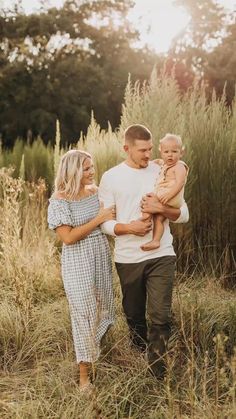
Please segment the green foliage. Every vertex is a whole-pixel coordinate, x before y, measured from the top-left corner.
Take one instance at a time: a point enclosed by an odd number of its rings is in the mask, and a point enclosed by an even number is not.
[[[85,132],[89,123],[92,108],[99,123],[103,128],[107,126],[107,119],[114,128],[119,124],[121,105],[128,72],[132,72],[133,78],[142,80],[148,77],[156,58],[146,49],[140,50],[133,48],[133,42],[138,39],[138,34],[127,19],[127,14],[132,2],[128,1],[89,1],[79,2],[75,0],[66,2],[61,9],[51,8],[38,14],[26,15],[14,12],[8,16],[0,16],[0,105],[1,109],[0,128],[5,145],[13,147],[13,141],[18,135],[25,139],[30,129],[35,138],[38,134],[46,142],[54,137],[56,118],[61,122],[61,141],[63,145],[77,142],[80,130]],[[93,21],[96,14],[96,25]]]
[[[46,143],[53,138],[56,120],[61,120],[61,141],[63,145],[77,142],[79,132],[86,132],[90,119],[91,109],[95,111],[96,119],[104,130],[109,120],[113,129],[119,125],[124,90],[129,72],[134,80],[146,80],[154,64],[161,68],[164,58],[144,48],[140,49],[134,47],[139,35],[126,18],[133,1],[66,1],[61,9],[51,8],[47,11],[42,8],[39,14],[24,15],[20,8],[20,3],[10,12],[0,14],[0,132],[6,146],[12,147],[15,137],[27,138],[30,130],[34,138],[40,135]],[[235,90],[235,44],[236,40],[235,21],[235,12],[228,16],[223,8],[214,0],[175,0],[178,5],[185,8],[190,16],[189,24],[175,40],[166,58],[166,74],[174,73],[180,87],[185,91],[191,86],[196,75],[199,79],[208,81],[208,100],[214,87],[220,97],[227,81],[226,94],[228,104],[231,104]],[[96,26],[93,22],[96,15]]]
[[[24,148],[24,144],[23,140],[18,138],[15,142],[14,146],[12,150],[4,150],[2,153],[2,163],[1,161],[3,168],[4,166],[6,167],[10,166],[14,167],[14,174],[16,177],[19,176],[19,172]]]
[[[45,179],[47,184],[50,190],[53,183],[54,174],[53,167],[53,160],[54,158],[53,149],[50,144],[45,145],[40,137],[31,144],[25,144],[22,139],[17,139],[14,146],[12,150],[2,150],[1,155],[1,167],[13,167],[13,176],[17,178],[18,177],[32,182],[37,180],[41,178]]]
[[[206,51],[209,46],[209,41],[219,39],[222,35],[221,31],[224,24],[225,15],[225,11],[222,5],[220,5],[216,0],[176,0],[177,4],[185,8],[190,17],[187,30],[179,35],[175,41],[176,43],[175,48],[180,50],[180,56],[184,50],[188,50],[189,63],[192,56],[193,62],[197,67],[200,63],[201,54],[199,57],[198,53]]]
[[[176,0],[176,4],[185,8],[190,17],[188,25],[174,40],[168,57],[172,67],[176,65],[176,77],[181,86],[185,86],[187,80],[192,78],[195,73],[199,79],[207,81],[208,85],[208,96],[210,97],[214,88],[220,98],[226,85],[226,95],[228,104],[231,104],[235,94],[235,85],[236,81],[235,72],[235,60],[236,26],[235,22],[236,14],[236,10],[230,12],[224,8],[224,2],[219,2],[215,0]],[[180,66],[184,67],[182,74],[179,72]]]
[[[56,122],[56,134],[54,150],[54,178],[56,175],[59,163],[60,157],[60,143],[61,139],[60,132],[60,124],[58,120]]]
[[[215,89],[215,90],[219,96],[225,90],[226,97],[229,104],[231,104],[234,98],[235,94],[236,77],[235,76],[236,48],[236,22],[235,24],[236,10],[233,19],[233,15],[231,20],[235,22],[227,26],[227,34],[220,41],[217,47],[209,54],[208,53],[207,61],[204,65],[204,71],[205,77],[209,82],[210,87]]]
[[[25,153],[25,167],[26,179],[30,181],[35,181],[40,178],[45,178],[47,184],[52,185],[54,175],[53,164],[53,148],[49,145],[45,146],[41,138],[39,138],[30,145],[26,145],[24,153]]]
[[[24,181],[25,177],[25,165],[24,158],[24,154],[22,154],[21,165],[20,163],[19,177],[23,179]]]

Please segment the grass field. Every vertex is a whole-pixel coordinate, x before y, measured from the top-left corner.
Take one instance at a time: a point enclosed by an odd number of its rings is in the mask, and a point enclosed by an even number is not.
[[[40,138],[30,144],[19,139],[12,150],[0,150],[0,284],[0,417],[4,419],[52,418],[91,419],[225,418],[234,419],[236,415],[236,302],[235,293],[236,263],[236,214],[235,210],[236,188],[236,110],[234,102],[230,110],[225,104],[225,99],[207,101],[204,87],[196,86],[181,95],[174,79],[162,75],[159,79],[153,72],[150,82],[143,86],[128,82],[119,130],[101,130],[93,117],[86,136],[76,139],[74,147],[84,148],[93,154],[98,183],[103,172],[122,160],[122,138],[124,130],[130,123],[143,123],[152,130],[154,145],[154,157],[158,156],[158,141],[167,131],[180,134],[186,147],[184,159],[191,166],[186,191],[186,198],[190,211],[190,220],[188,225],[174,227],[175,246],[178,258],[178,266],[173,303],[173,329],[167,356],[167,375],[164,381],[158,382],[151,376],[144,358],[130,349],[127,327],[122,313],[120,287],[114,269],[114,289],[116,301],[116,322],[104,339],[101,357],[93,369],[96,392],[90,400],[85,400],[79,393],[68,308],[60,276],[60,246],[53,233],[48,230],[46,221],[47,199],[52,189],[54,172],[63,149],[60,145],[60,130],[57,124],[56,146],[45,145]]]
[[[167,356],[168,372],[165,381],[159,382],[152,377],[142,356],[130,349],[126,326],[122,312],[120,290],[117,278],[114,271],[114,289],[116,301],[116,322],[105,338],[100,360],[94,367],[96,393],[90,400],[86,400],[79,394],[68,308],[60,276],[60,245],[56,242],[55,235],[47,229],[46,217],[47,201],[44,181],[30,184],[20,179],[12,179],[10,171],[0,170],[0,192],[1,200],[0,211],[2,222],[0,226],[0,278],[1,283],[0,306],[0,418],[72,418],[76,419],[119,418],[145,419],[170,418],[234,418],[236,413],[236,314],[235,291],[224,289],[216,277],[197,273],[189,277],[185,273],[177,274],[173,306],[173,331]]]

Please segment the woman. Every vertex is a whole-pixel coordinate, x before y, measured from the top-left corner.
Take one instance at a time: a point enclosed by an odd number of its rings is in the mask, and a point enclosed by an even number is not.
[[[62,275],[65,291],[68,299],[72,326],[72,331],[77,363],[79,364],[80,380],[80,388],[84,391],[91,389],[89,374],[90,365],[98,359],[100,351],[100,341],[107,329],[113,322],[112,266],[109,245],[99,226],[104,222],[115,218],[115,211],[114,206],[106,209],[99,202],[97,192],[94,185],[94,169],[91,155],[83,151],[75,150],[69,150],[61,159],[55,181],[55,191],[50,200],[48,211],[48,218],[49,228],[55,230],[59,238],[63,242],[62,253]]]

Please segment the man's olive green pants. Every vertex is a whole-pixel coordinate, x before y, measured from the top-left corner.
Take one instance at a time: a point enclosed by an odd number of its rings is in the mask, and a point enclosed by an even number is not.
[[[171,311],[172,295],[176,256],[164,256],[158,258],[152,259],[137,263],[132,263],[128,264],[122,263],[115,263],[120,280],[123,296],[123,307],[129,328],[132,342],[138,349],[145,350],[148,344],[148,360],[153,372],[157,376],[163,372],[164,364],[162,358],[167,349],[167,344],[171,330]],[[148,331],[146,315],[147,314],[150,326]]]

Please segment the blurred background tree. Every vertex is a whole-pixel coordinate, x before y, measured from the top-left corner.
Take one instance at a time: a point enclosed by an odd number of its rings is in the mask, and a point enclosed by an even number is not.
[[[60,119],[61,125],[62,143],[77,141],[81,130],[86,130],[89,124],[92,108],[101,127],[106,127],[108,119],[114,129],[119,123],[122,102],[128,73],[132,73],[132,78],[142,80],[148,77],[156,59],[148,50],[133,48],[132,44],[138,39],[138,32],[134,30],[126,18],[127,13],[132,4],[132,1],[101,1],[97,2],[68,0],[61,9],[52,8],[39,14],[24,15],[19,5],[10,13],[2,13],[0,20],[0,36],[1,40],[0,59],[0,128],[5,144],[12,145],[17,136],[28,138],[40,135],[46,142],[54,137],[56,119]]]
[[[236,58],[236,3],[235,10],[227,13],[225,9],[215,0],[176,0],[176,4],[186,9],[190,17],[189,25],[174,39],[168,55],[168,72],[175,66],[176,70],[176,77],[181,87],[185,88],[192,84],[195,77],[209,86],[208,92],[210,98],[214,88],[218,96],[221,96],[225,87],[227,103],[231,105],[235,92],[236,74],[235,70]]]
[[[204,82],[209,86],[209,101],[213,87],[220,97],[226,81],[227,104],[231,104],[234,95],[236,76],[235,70],[236,52],[236,34],[235,13],[228,13],[214,0],[176,0],[176,4],[186,10],[190,17],[188,26],[173,40],[170,50],[165,54],[158,54],[147,47],[138,47],[139,29],[134,28],[127,16],[134,4],[133,0],[103,0],[95,1],[67,0],[60,10],[54,7],[47,9],[42,5],[40,12],[27,15],[21,7],[21,1],[17,0],[11,10],[2,9],[0,15],[0,131],[4,146],[12,147],[17,137],[21,137],[30,141],[40,135],[45,143],[54,138],[56,118],[61,122],[61,145],[75,143],[80,136],[81,131],[85,132],[88,128],[92,109],[101,128],[106,128],[108,119],[113,129],[119,126],[124,92],[129,72],[133,81],[148,79],[154,64],[159,72],[165,61],[165,72],[169,74],[173,73],[182,91],[186,91],[196,79]]]

